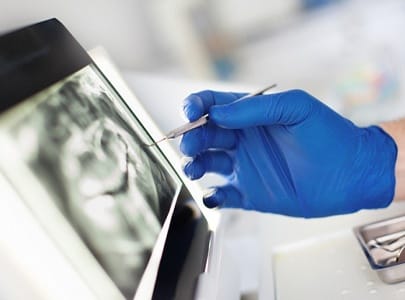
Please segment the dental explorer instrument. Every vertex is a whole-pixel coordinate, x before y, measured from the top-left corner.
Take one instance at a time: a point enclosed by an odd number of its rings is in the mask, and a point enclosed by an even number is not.
[[[163,141],[176,138],[186,133],[207,123],[209,119],[209,115],[205,114],[197,120],[183,125],[175,129],[170,131],[166,134],[165,133],[164,137],[159,140],[154,142],[154,143],[147,145],[149,147],[153,146]],[[260,95],[269,90],[277,86],[277,84],[272,84],[272,85],[262,88],[255,92],[251,93],[248,94],[236,100],[240,100],[245,99],[251,97]]]

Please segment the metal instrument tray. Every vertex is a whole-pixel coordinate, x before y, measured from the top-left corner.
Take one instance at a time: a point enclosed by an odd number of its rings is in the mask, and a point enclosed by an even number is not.
[[[365,254],[372,269],[376,271],[381,280],[386,283],[395,283],[405,281],[405,263],[403,255],[405,254],[405,215],[400,216],[387,219],[360,226],[354,228],[354,232]],[[394,246],[398,247],[395,249],[390,249]]]

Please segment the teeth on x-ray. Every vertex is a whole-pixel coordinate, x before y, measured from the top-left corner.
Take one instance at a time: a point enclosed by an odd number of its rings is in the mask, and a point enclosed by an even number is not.
[[[133,296],[148,259],[177,188],[175,182],[168,173],[155,149],[149,149],[141,146],[145,137],[140,137],[127,120],[132,117],[120,99],[110,91],[90,65],[63,82],[34,97],[42,97],[34,111],[22,118],[11,130],[26,162],[79,234],[102,266],[129,300]]]

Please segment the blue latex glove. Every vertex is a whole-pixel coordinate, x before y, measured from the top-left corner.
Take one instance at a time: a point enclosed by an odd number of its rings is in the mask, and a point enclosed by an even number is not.
[[[185,173],[192,179],[198,179],[208,172],[219,173],[227,178],[227,185],[216,187],[212,193],[204,198],[204,203],[209,207],[240,208],[303,217],[317,217],[349,213],[362,209],[380,208],[388,206],[393,199],[395,186],[395,167],[397,148],[392,138],[377,126],[362,128],[355,125],[304,91],[293,90],[280,93],[253,97],[238,101],[244,94],[205,91],[191,95],[185,100],[184,111],[190,121],[194,121],[204,114],[209,113],[210,120],[208,124],[184,135],[180,147],[184,154],[193,158],[184,168]]]

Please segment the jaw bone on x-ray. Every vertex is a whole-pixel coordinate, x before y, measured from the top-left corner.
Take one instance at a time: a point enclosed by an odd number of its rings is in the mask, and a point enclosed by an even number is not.
[[[13,137],[26,163],[92,252],[99,262],[128,299],[133,296],[171,203],[179,187],[178,182],[167,172],[167,167],[155,149],[144,147],[140,133],[142,129],[138,123],[138,130],[134,130],[135,120],[118,97],[109,89],[92,66],[88,66],[70,77],[27,100],[35,103],[33,111],[24,113],[14,119],[10,128]]]

